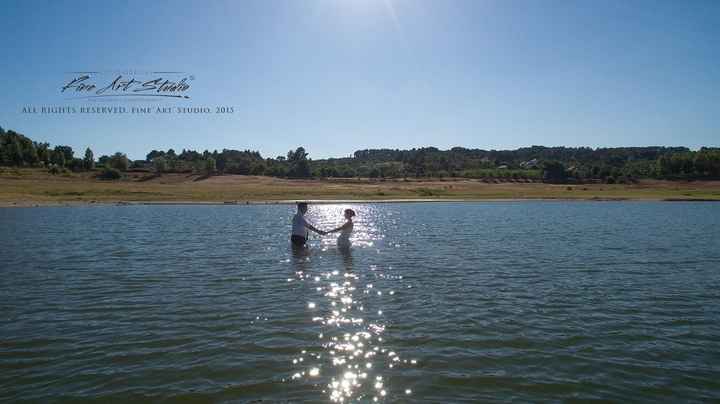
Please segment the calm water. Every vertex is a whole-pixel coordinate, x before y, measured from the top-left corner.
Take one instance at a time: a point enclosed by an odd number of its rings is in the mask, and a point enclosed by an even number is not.
[[[60,402],[65,401],[310,402],[465,402],[586,400],[699,402],[720,400],[720,203],[610,203],[520,202],[514,203],[311,205],[309,217],[323,228],[341,224],[341,209],[350,206],[358,212],[351,250],[339,249],[333,237],[314,238],[308,251],[292,251],[288,239],[292,206],[117,206],[65,208],[0,209],[0,401]]]

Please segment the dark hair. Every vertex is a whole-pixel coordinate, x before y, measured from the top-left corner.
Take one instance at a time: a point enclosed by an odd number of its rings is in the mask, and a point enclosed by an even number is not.
[[[308,204],[305,202],[301,202],[297,203],[297,208],[303,210],[303,209],[307,209]]]
[[[353,211],[355,210],[349,209],[344,210],[345,214],[349,214],[351,217],[356,215],[357,214]]]

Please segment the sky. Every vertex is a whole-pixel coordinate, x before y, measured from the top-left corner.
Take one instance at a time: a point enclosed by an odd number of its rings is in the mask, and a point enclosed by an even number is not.
[[[533,145],[606,147],[659,145],[692,147],[720,146],[720,1],[472,0],[390,0],[126,1],[108,2],[5,0],[0,15],[0,73],[4,79],[0,95],[0,126],[28,135],[34,140],[73,146],[78,155],[88,146],[98,155],[120,151],[140,160],[152,149],[253,149],[271,158],[303,145],[313,158],[343,157],[365,148],[462,147],[489,149],[511,149]],[[76,71],[116,72],[124,70],[182,72],[193,77],[188,99],[128,99],[71,100],[60,89]],[[135,106],[207,107],[211,114],[23,114],[23,107]],[[232,107],[234,113],[216,113],[217,107]],[[100,74],[98,82],[113,80]]]

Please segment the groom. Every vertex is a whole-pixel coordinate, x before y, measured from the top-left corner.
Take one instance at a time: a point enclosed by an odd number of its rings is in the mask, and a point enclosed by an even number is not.
[[[308,204],[304,202],[297,203],[297,212],[293,218],[292,223],[292,228],[291,241],[294,246],[301,247],[306,244],[308,237],[308,230],[311,230],[321,235],[327,234],[327,232],[318,229],[306,220],[304,216],[308,209]]]

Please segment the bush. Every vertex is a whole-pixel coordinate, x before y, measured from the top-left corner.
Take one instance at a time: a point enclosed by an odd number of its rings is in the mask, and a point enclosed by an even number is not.
[[[103,170],[98,176],[99,179],[108,180],[116,180],[121,179],[122,175],[120,171],[114,168],[107,167],[103,169]]]

